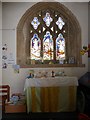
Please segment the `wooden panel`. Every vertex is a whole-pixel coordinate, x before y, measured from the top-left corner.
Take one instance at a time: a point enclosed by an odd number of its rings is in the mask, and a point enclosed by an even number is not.
[[[26,112],[26,105],[5,105],[5,113],[15,113],[22,112]]]

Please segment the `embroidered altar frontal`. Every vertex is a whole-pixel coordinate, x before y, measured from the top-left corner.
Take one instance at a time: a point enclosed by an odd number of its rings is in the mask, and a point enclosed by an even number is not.
[[[56,86],[52,87],[51,86],[49,87],[27,87],[27,89],[25,91],[26,96],[27,110],[28,114],[30,112],[64,112],[75,111],[76,109],[76,96],[77,86],[66,86],[54,87]]]

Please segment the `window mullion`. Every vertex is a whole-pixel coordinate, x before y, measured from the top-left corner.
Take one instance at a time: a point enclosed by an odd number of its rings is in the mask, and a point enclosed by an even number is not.
[[[55,44],[53,44],[54,50],[53,48],[54,52],[54,59],[56,62],[56,38],[54,36],[53,41],[54,39],[53,43]]]
[[[43,59],[43,38],[41,38],[41,56]]]

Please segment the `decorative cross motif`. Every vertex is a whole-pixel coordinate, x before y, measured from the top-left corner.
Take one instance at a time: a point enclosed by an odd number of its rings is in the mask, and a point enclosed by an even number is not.
[[[65,26],[65,24],[62,19],[63,18],[59,17],[57,23],[56,21],[56,25],[58,25],[58,28],[61,30],[63,26],[64,24]]]
[[[32,24],[34,29],[36,30],[38,27],[40,23],[41,22],[39,22],[37,17],[34,17],[33,21],[30,23]]]

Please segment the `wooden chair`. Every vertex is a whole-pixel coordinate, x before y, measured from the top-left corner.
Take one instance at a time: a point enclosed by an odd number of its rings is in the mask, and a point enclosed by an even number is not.
[[[0,100],[2,107],[2,112],[5,112],[5,101],[7,100],[8,103],[10,99],[10,89],[9,85],[0,85]]]

